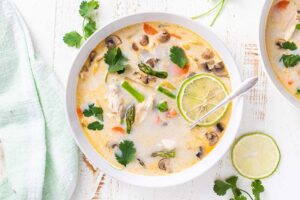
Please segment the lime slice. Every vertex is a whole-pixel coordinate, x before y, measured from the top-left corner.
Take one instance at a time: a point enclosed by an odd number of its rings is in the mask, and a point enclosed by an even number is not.
[[[181,86],[177,98],[177,102],[179,110],[183,117],[190,123],[191,123],[205,114],[214,107],[228,95],[227,91],[222,81],[215,76],[207,74],[199,74],[185,80]],[[202,126],[209,126],[213,125],[219,121],[223,117],[227,110],[228,105],[226,105],[216,111],[197,125]]]
[[[252,179],[261,179],[266,178],[273,174],[276,170],[280,161],[280,152],[278,147],[274,139],[270,136],[264,133],[256,132],[257,133],[252,133],[241,136],[235,143],[232,149],[231,156],[233,164],[238,173],[245,177]]]

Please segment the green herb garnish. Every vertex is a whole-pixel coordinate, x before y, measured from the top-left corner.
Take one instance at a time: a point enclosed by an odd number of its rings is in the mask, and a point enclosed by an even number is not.
[[[166,101],[164,101],[162,102],[158,104],[157,103],[157,108],[160,112],[164,112],[168,111],[169,107],[168,109],[168,105]]]
[[[172,62],[181,68],[184,68],[188,61],[188,60],[183,49],[177,46],[173,46],[170,50],[170,58]]]
[[[119,148],[120,152],[119,153],[115,153],[115,156],[118,162],[124,166],[126,167],[135,157],[136,151],[136,149],[133,142],[128,140],[124,140],[119,144]]]
[[[295,43],[293,42],[285,41],[287,42],[283,42],[281,45],[282,48],[285,49],[292,50],[292,51],[297,49],[297,47]]]
[[[68,46],[73,47],[79,48],[84,40],[85,40],[93,34],[96,30],[96,23],[93,19],[93,12],[99,8],[99,4],[97,0],[91,0],[89,1],[82,1],[80,5],[79,13],[83,19],[83,24],[82,29],[83,35],[80,34],[76,31],[72,31],[64,35],[63,40]]]
[[[156,157],[169,158],[173,158],[177,155],[176,154],[175,150],[170,150],[172,151],[161,151],[155,152],[151,154],[152,157]]]
[[[125,117],[126,125],[126,131],[129,135],[131,133],[132,125],[134,124],[135,118],[135,105],[131,105],[126,111]]]
[[[124,81],[121,86],[136,99],[139,103],[143,102],[145,98],[143,94],[142,94],[137,90],[128,83],[130,82]]]
[[[300,93],[300,89],[297,89],[296,94],[299,95]]]
[[[163,88],[164,87],[159,86],[157,90],[162,93],[171,98],[174,99],[176,98],[176,95],[172,93],[172,92],[167,89]]]
[[[86,108],[83,112],[83,115],[86,117],[91,117],[93,116],[97,118],[98,120],[99,121],[95,121],[89,124],[88,124],[87,128],[91,130],[102,130],[104,126],[103,123],[103,109],[100,107],[95,106],[94,104],[90,104],[87,109]]]
[[[300,24],[297,24],[296,27],[296,29],[300,30]]]
[[[210,26],[213,26],[223,9],[224,8],[225,0],[219,0],[212,8],[205,12],[200,14],[201,15],[198,15],[191,18],[193,19],[197,19],[205,16],[210,14],[216,10],[218,7],[218,10],[210,24]]]
[[[105,63],[109,65],[108,72],[112,73],[115,72],[122,73],[124,72],[126,67],[127,67],[127,63],[125,63],[129,60],[125,57],[124,57],[120,48],[114,47],[115,48],[108,49],[107,53],[104,55],[104,59]]]
[[[96,130],[94,131],[98,130],[102,130],[104,126],[103,124],[98,121],[95,121],[93,122],[89,124],[88,124],[87,128],[91,130]]]
[[[168,72],[162,71],[158,71],[151,69],[153,68],[147,65],[148,64],[141,63],[139,64],[138,65],[138,66],[140,70],[141,71],[146,74],[149,75],[164,79],[168,77]]]
[[[280,57],[280,61],[282,61],[283,62],[285,67],[287,68],[296,66],[300,60],[300,55],[292,54],[288,54],[290,55],[283,54],[281,58]]]
[[[251,200],[260,200],[260,193],[264,192],[264,188],[260,180],[254,180],[251,185],[252,187],[252,192],[255,198],[254,198],[246,191],[238,187],[237,184],[238,177],[236,176],[231,176],[224,181],[222,180],[215,180],[213,189],[216,194],[220,196],[224,196],[228,190],[231,190],[233,195],[233,199],[232,197],[231,200],[247,200],[246,196],[243,195],[243,193],[247,195]]]

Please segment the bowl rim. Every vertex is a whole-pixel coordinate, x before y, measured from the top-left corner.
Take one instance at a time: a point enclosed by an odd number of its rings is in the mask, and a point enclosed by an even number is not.
[[[81,128],[76,112],[76,92],[79,72],[85,60],[92,50],[97,46],[99,42],[112,33],[122,28],[133,24],[152,21],[158,21],[176,24],[186,28],[198,34],[212,46],[218,53],[227,67],[229,72],[232,89],[235,89],[241,82],[241,78],[240,73],[234,60],[230,53],[221,40],[211,31],[202,25],[183,16],[165,12],[143,12],[125,16],[110,22],[94,33],[83,45],[79,50],[74,60],[70,70],[67,82],[65,104],[68,122],[74,139],[81,150],[93,164],[109,175],[123,182],[139,186],[157,188],[177,185],[188,181],[195,178],[209,169],[220,160],[229,149],[234,140],[239,128],[241,122],[243,111],[243,98],[237,99],[232,102],[232,111],[230,120],[224,134],[218,144],[203,160],[180,172],[162,176],[148,176],[136,174],[112,167],[102,156],[98,154],[85,135]]]
[[[270,10],[272,6],[274,0],[266,0],[260,13],[260,18],[258,36],[258,40],[259,52],[263,69],[268,78],[272,83],[273,87],[274,86],[284,99],[285,99],[295,108],[300,110],[300,101],[298,100],[290,93],[288,91],[280,81],[277,76],[272,67],[269,61],[268,54],[266,49],[266,45],[265,34],[267,22]]]

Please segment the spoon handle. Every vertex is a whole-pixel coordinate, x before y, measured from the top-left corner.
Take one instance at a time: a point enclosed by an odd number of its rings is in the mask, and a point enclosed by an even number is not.
[[[237,97],[239,97],[243,95],[247,92],[257,83],[258,79],[259,78],[255,76],[247,79],[239,86],[239,88],[232,92],[217,105],[205,114],[198,119],[193,122],[190,126],[190,128],[192,128],[194,127],[208,116],[210,115],[220,108],[225,105],[233,99]]]

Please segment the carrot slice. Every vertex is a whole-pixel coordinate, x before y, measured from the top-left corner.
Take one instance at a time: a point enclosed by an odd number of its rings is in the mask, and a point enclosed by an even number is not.
[[[173,68],[174,70],[177,74],[182,75],[187,74],[189,71],[189,66],[190,68],[189,64],[187,64],[183,67],[185,68],[181,68],[177,66],[174,66]]]
[[[167,110],[166,117],[171,118],[172,118],[176,117],[177,113],[175,109],[171,108],[168,112]]]
[[[292,85],[294,82],[295,81],[289,80],[288,83],[290,85]]]
[[[159,116],[158,115],[155,119],[155,123],[158,124],[160,124],[161,120]]]
[[[275,6],[277,8],[281,10],[285,10],[289,4],[290,3],[289,0],[281,0],[283,1],[279,1]]]
[[[122,133],[122,134],[126,132],[125,131],[122,127],[116,126],[117,127],[114,127],[113,126],[112,131]]]
[[[145,33],[146,33],[150,35],[154,35],[158,33],[158,31],[150,25],[146,23],[144,23],[144,28],[143,26]]]
[[[182,37],[176,34],[173,33],[169,34],[173,37],[177,38],[178,39],[182,39]]]
[[[81,118],[83,117],[83,114],[79,106],[78,108],[77,106],[76,110],[78,117]]]

